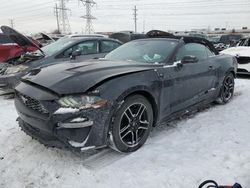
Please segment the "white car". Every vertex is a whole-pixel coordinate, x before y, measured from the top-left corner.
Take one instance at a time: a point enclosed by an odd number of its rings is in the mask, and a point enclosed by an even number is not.
[[[236,56],[236,57],[238,61],[238,68],[237,73],[239,74],[243,74],[250,75],[250,38],[248,37],[249,38],[244,38],[239,41],[235,47],[232,47],[222,51],[220,53],[224,54],[228,54],[231,55]]]

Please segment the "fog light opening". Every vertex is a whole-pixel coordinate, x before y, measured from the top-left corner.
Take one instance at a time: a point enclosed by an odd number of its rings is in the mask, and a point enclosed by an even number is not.
[[[89,118],[81,117],[77,117],[79,118],[75,118],[70,121],[70,123],[81,123],[89,120],[87,119]]]

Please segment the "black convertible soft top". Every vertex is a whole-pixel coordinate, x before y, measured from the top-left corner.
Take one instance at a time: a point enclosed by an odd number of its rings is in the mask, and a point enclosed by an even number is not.
[[[204,38],[191,36],[176,36],[170,33],[164,31],[158,30],[152,30],[144,34],[139,34],[122,32],[114,33],[108,37],[112,38],[117,39],[125,43],[130,41],[139,39],[148,38],[171,38],[181,40],[185,42],[186,43],[199,43],[205,45],[212,51],[217,55],[218,54],[219,54],[217,50],[215,49],[213,44]]]
[[[207,40],[203,38],[199,37],[185,36],[176,36],[170,33],[163,31],[157,30],[153,30],[146,33],[146,38],[170,38],[182,40],[186,43],[199,43],[205,45],[212,51],[217,55],[219,54],[217,50],[215,49],[213,44]]]

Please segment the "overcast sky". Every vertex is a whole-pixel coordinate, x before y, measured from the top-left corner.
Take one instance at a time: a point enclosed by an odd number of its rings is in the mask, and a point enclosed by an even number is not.
[[[137,5],[138,11],[138,31],[142,32],[144,27],[146,31],[153,29],[170,30],[185,30],[205,28],[226,27],[230,29],[235,28],[240,28],[244,26],[250,27],[250,0],[174,0],[117,0],[96,0],[96,4],[92,9],[92,14],[98,19],[93,21],[95,31],[109,31],[134,30],[133,11],[134,5]],[[42,0],[38,1],[30,0],[1,0],[0,11],[0,25],[10,25],[10,19],[14,20],[15,29],[25,33],[48,32],[56,29],[56,19],[53,8],[58,0]],[[80,33],[85,30],[85,21],[79,17],[86,13],[83,5],[76,0],[69,0],[66,4],[69,9],[68,15],[72,33],[80,32]]]

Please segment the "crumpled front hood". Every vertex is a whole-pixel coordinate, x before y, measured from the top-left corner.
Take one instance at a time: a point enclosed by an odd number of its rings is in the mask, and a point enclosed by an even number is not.
[[[23,81],[26,82],[32,83],[32,85],[36,85],[41,87],[46,88],[60,95],[65,94],[83,93],[100,82],[113,77],[126,74],[154,69],[157,65],[139,63],[124,61],[119,61],[97,60],[90,60],[90,61],[78,63],[62,63],[44,68],[40,69],[36,69],[23,78]]]
[[[250,47],[241,46],[243,47],[238,46],[240,47],[232,47],[222,51],[219,53],[226,54],[236,56],[246,57],[250,57]]]

